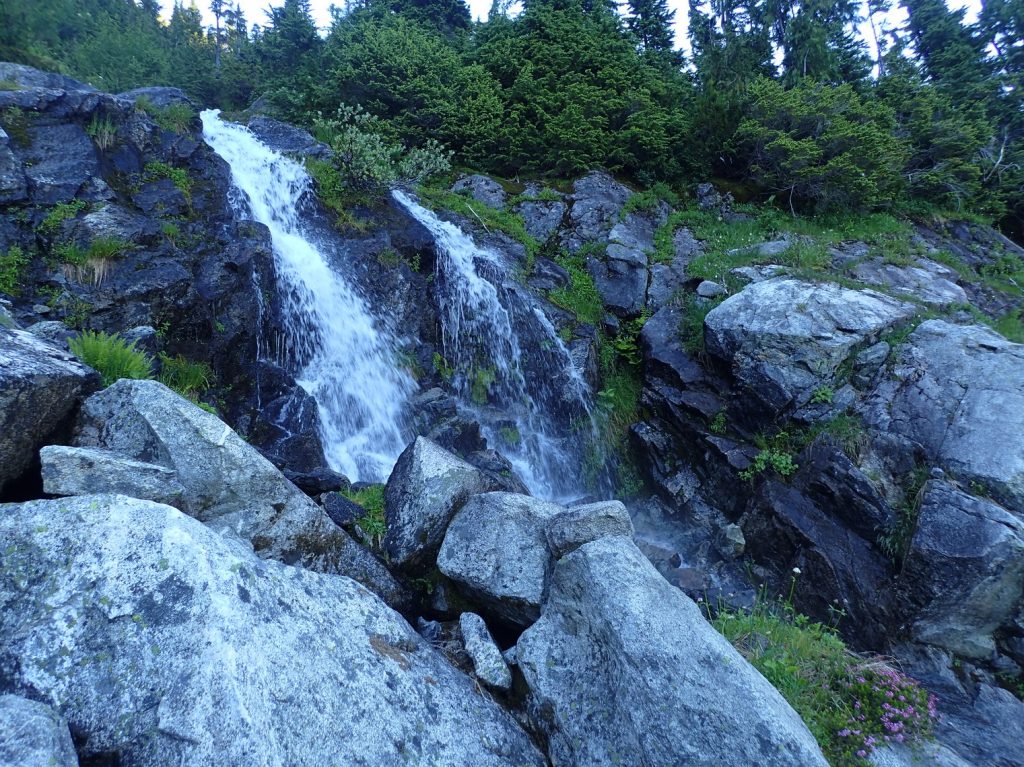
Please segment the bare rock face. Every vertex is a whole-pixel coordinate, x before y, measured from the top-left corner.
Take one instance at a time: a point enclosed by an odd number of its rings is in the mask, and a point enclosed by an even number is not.
[[[60,715],[47,705],[14,695],[0,695],[0,767],[78,767],[78,760],[67,724]]]
[[[56,430],[67,423],[81,399],[99,387],[100,381],[98,374],[78,361],[67,352],[25,331],[0,326],[0,495],[8,483],[18,478],[35,460],[37,450],[48,441]]]
[[[823,767],[827,764],[809,730],[782,697],[703,617],[695,604],[661,577],[632,542],[623,536],[608,536],[586,544],[558,561],[540,620],[524,632],[517,645],[517,660],[529,688],[529,711],[534,725],[549,737],[549,757],[554,765],[642,765],[646,767],[674,767],[678,765]]]
[[[322,765],[478,765],[496,767],[545,764],[545,760],[519,725],[375,596],[348,578],[321,574],[256,557],[244,543],[214,531],[170,506],[114,495],[97,495],[0,506],[0,637],[0,680],[54,707],[78,735],[81,757],[132,767],[173,764],[194,767],[248,767],[253,764]]]

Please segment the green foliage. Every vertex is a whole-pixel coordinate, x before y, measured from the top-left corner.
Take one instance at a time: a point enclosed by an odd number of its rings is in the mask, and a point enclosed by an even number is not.
[[[570,281],[567,286],[549,292],[548,299],[554,304],[572,313],[578,322],[594,325],[599,324],[604,315],[603,302],[592,278],[585,265],[589,250],[582,249],[575,254],[561,253],[553,260],[569,273]]]
[[[427,139],[421,147],[408,147],[389,137],[386,124],[359,107],[341,104],[330,119],[318,114],[313,123],[314,135],[333,150],[331,163],[338,177],[325,179],[336,196],[342,188],[378,193],[394,182],[420,182],[434,175],[449,172],[451,153],[433,139]]]
[[[42,221],[37,230],[40,234],[51,238],[59,234],[64,222],[75,218],[89,206],[85,201],[76,199],[69,202],[56,204]]]
[[[30,259],[18,245],[13,245],[4,253],[0,253],[0,293],[16,296],[20,291],[23,268],[28,264]]]
[[[341,494],[364,509],[365,515],[357,520],[357,525],[370,540],[372,545],[379,546],[387,530],[386,520],[384,512],[384,485],[372,485],[359,490],[347,490]]]
[[[703,299],[694,295],[688,295],[682,307],[682,313],[679,330],[682,346],[689,354],[698,356],[705,354],[705,338],[704,321],[708,313],[724,300],[723,298]]]
[[[771,469],[784,478],[787,478],[794,473],[798,467],[794,462],[792,454],[779,448],[773,447],[768,447],[761,450],[747,468],[739,473],[739,477],[746,481],[751,481],[756,477]]]
[[[711,433],[718,435],[722,435],[726,433],[727,427],[727,412],[723,409],[718,411],[708,424],[708,428]]]
[[[909,549],[910,543],[917,526],[921,500],[921,492],[928,478],[927,468],[918,467],[906,475],[902,480],[903,501],[896,509],[895,519],[879,537],[878,542],[881,549],[897,566],[901,565]]]
[[[894,139],[895,123],[891,110],[879,103],[862,99],[849,84],[834,87],[806,80],[788,90],[768,79],[760,79],[751,85],[752,102],[750,116],[740,124],[735,141],[751,155],[750,177],[770,191],[786,195],[790,205],[807,204],[818,210],[869,209],[886,205],[902,186],[901,171],[908,159],[905,143]]]
[[[102,117],[96,112],[86,128],[86,132],[91,136],[99,149],[104,150],[113,146],[116,140],[117,132],[116,127],[109,116]]]
[[[210,388],[210,383],[213,377],[212,369],[205,363],[191,361],[179,354],[174,357],[161,353],[160,358],[161,365],[158,380],[162,383],[188,399],[195,401]]]
[[[11,138],[16,145],[24,148],[30,146],[32,142],[29,127],[28,117],[21,109],[12,106],[0,111],[0,126]]]
[[[620,217],[625,218],[629,213],[637,212],[654,211],[662,201],[673,207],[679,204],[679,198],[664,182],[658,182],[649,189],[635,193],[627,200],[620,213]]]
[[[879,660],[866,660],[849,651],[834,630],[797,613],[789,603],[771,604],[762,595],[751,611],[720,610],[711,622],[783,696],[803,719],[833,766],[867,765],[870,753],[891,738],[911,745],[930,739],[936,714],[934,698],[913,681]],[[898,713],[892,710],[893,701],[897,702]]]
[[[471,378],[471,399],[478,405],[486,405],[489,400],[490,388],[496,380],[496,371],[492,368],[477,368],[472,371]]]
[[[70,350],[83,362],[100,373],[104,386],[109,386],[119,379],[148,379],[152,376],[153,361],[147,354],[136,348],[134,342],[129,343],[119,336],[86,330],[77,337],[69,341]]]
[[[169,179],[185,198],[187,203],[191,206],[193,182],[187,170],[183,168],[178,168],[160,161],[150,161],[144,168],[146,180],[151,181],[162,179]]]
[[[159,107],[155,105],[145,97],[139,97],[135,103],[136,107],[150,116],[156,124],[165,130],[175,133],[182,134],[190,132],[197,119],[195,111],[189,106],[183,103],[172,104],[165,107]]]
[[[435,351],[432,357],[432,364],[434,369],[441,377],[445,382],[450,382],[454,376],[456,371],[440,353]]]
[[[835,393],[833,388],[829,386],[820,386],[814,390],[810,399],[810,404],[831,404],[833,400]]]

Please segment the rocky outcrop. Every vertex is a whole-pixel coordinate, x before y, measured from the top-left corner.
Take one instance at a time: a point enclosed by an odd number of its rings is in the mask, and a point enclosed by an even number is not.
[[[856,352],[915,313],[913,306],[872,291],[857,291],[826,283],[819,284],[784,278],[754,283],[726,300],[708,314],[705,320],[705,336],[708,352],[727,364],[740,385],[771,415],[805,406],[819,387],[839,387],[839,368]]]
[[[984,660],[992,657],[996,649],[995,633],[1010,626],[1021,605],[1024,594],[1024,520],[991,502],[965,493],[947,482],[929,481],[923,489],[917,524],[901,574],[900,587],[908,606],[906,618],[911,624],[911,634],[916,640],[944,648],[964,657]]]
[[[900,266],[886,263],[881,260],[864,261],[855,266],[853,272],[857,279],[868,284],[883,287],[894,293],[905,295],[932,306],[943,307],[968,303],[967,293],[956,283],[958,277],[955,271],[927,259],[919,259],[916,263],[906,266]]]
[[[478,174],[474,174],[459,178],[451,188],[453,192],[466,194],[478,202],[499,210],[504,208],[507,198],[507,194],[499,183],[490,177]]]
[[[865,421],[880,432],[902,437],[902,452],[912,454],[915,447],[923,451],[927,459],[954,473],[962,482],[976,482],[998,501],[1015,510],[1024,510],[1024,443],[1019,436],[1024,433],[1024,345],[1011,343],[991,330],[980,326],[958,326],[939,320],[921,322],[899,350],[891,381],[882,382],[865,408]]]
[[[417,437],[400,456],[388,481],[385,496],[385,514],[387,529],[383,544],[392,564],[408,569],[425,569],[432,566],[450,521],[471,496],[498,488],[482,472],[425,438]]]
[[[130,767],[171,764],[241,767],[257,762],[298,765],[346,764],[499,765],[544,765],[544,759],[510,715],[489,700],[375,596],[347,578],[324,575],[258,558],[242,543],[220,535],[169,506],[117,496],[102,495],[5,506],[0,514],[0,539],[5,542],[5,566],[0,569],[0,632],[0,680],[55,707],[78,735],[80,756],[89,761],[100,759]]]
[[[500,650],[495,643],[482,618],[474,613],[466,612],[459,617],[459,627],[465,649],[472,662],[475,675],[486,684],[495,689],[508,690],[512,683],[511,671],[503,658]]]
[[[40,453],[44,493],[56,496],[86,495],[100,493],[120,493],[182,508],[188,506],[185,498],[186,490],[177,480],[175,470],[162,465],[130,459],[117,452],[102,449],[51,445],[41,448]]]
[[[0,498],[7,487],[32,465],[37,450],[54,436],[55,432],[67,426],[81,399],[100,386],[99,376],[67,352],[42,340],[33,334],[19,330],[0,327]]]
[[[220,420],[154,381],[122,380],[84,402],[73,436],[76,446],[113,452],[124,459],[158,465],[171,474],[148,469],[135,475],[122,470],[64,482],[66,489],[127,492],[140,498],[149,495],[166,498],[168,491],[182,487],[180,509],[218,530],[227,531],[250,542],[258,555],[320,571],[350,575],[393,604],[403,602],[403,590],[378,561],[331,521],[325,512],[283,477],[282,473]]]
[[[619,501],[606,501],[572,507],[556,516],[547,523],[545,532],[549,548],[556,559],[575,550],[585,543],[607,536],[620,536],[631,537],[633,533],[633,525],[625,506]]]
[[[0,767],[78,767],[78,762],[67,723],[50,706],[14,695],[0,695]]]
[[[629,189],[616,181],[607,173],[595,171],[576,181],[573,185],[569,215],[569,231],[562,234],[562,244],[569,250],[574,252],[584,245],[604,239],[612,229],[622,208],[633,194]]]
[[[656,767],[679,765],[826,765],[822,753],[799,717],[780,696],[705,620],[694,603],[662,578],[629,539],[617,535],[588,543],[558,561],[541,618],[523,634],[517,645],[517,661],[528,685],[531,722],[547,736],[553,765],[606,765],[629,764]]]

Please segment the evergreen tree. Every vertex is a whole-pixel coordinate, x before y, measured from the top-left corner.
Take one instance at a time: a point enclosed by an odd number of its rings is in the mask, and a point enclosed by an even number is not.
[[[766,0],[766,15],[770,21],[774,42],[783,52],[783,78],[790,85],[804,78],[836,84],[845,82],[858,83],[868,76],[870,64],[865,45],[856,32],[860,4],[857,0]]]
[[[672,52],[674,45],[673,23],[675,11],[669,9],[667,0],[628,0],[629,14],[626,21],[628,29],[635,35],[643,50],[653,52]]]
[[[950,10],[944,0],[901,0],[908,13],[908,30],[913,41],[916,53],[928,78],[946,92],[956,101],[988,100],[992,95],[991,73],[984,56],[984,42],[963,25],[965,9]]]

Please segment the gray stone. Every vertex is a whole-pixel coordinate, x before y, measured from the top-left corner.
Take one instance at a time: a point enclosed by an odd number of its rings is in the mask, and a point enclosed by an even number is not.
[[[685,269],[689,264],[693,260],[704,253],[705,249],[703,242],[696,239],[689,228],[683,227],[676,230],[673,235],[673,246],[674,262],[677,263]]]
[[[604,305],[620,317],[626,318],[638,316],[644,307],[648,277],[646,260],[638,261],[633,258],[637,252],[624,250],[617,246],[611,246],[605,259],[587,258],[587,269],[593,279]]]
[[[75,221],[73,232],[75,237],[87,241],[104,238],[127,243],[135,243],[143,239],[152,224],[147,218],[116,204],[107,204]]]
[[[761,282],[785,274],[787,270],[784,266],[772,264],[766,265],[757,265],[740,267],[730,270],[730,274],[742,280],[747,283],[752,283]]]
[[[991,502],[968,494],[945,482],[932,480],[925,485],[917,524],[901,575],[901,589],[912,608],[911,634],[916,640],[945,648],[961,656],[985,660],[995,652],[994,632],[1011,622],[1024,596],[1024,521]]]
[[[629,537],[633,536],[633,525],[625,506],[619,501],[612,500],[571,507],[548,521],[545,532],[550,549],[556,558],[566,554],[593,540],[610,535],[619,535]]]
[[[544,765],[544,759],[517,724],[375,596],[348,578],[325,575],[257,558],[240,540],[220,535],[169,506],[117,496],[103,495],[4,506],[0,515],[0,538],[7,556],[0,572],[0,636],[4,636],[3,679],[59,711],[80,736],[80,758],[100,762],[116,752],[121,767],[186,764],[195,767],[247,767],[254,764],[321,765]]]
[[[529,689],[528,709],[532,722],[548,739],[552,765],[642,765],[646,767],[675,767],[680,764],[749,767],[827,765],[809,730],[776,690],[704,619],[694,602],[664,580],[629,539],[616,535],[588,543],[558,561],[541,619],[523,633],[517,645],[517,659]]]
[[[28,195],[27,182],[22,164],[15,155],[10,146],[10,136],[0,127],[0,204],[7,204],[24,201]]]
[[[146,353],[155,358],[157,357],[160,347],[160,337],[158,331],[151,326],[145,325],[130,328],[130,329],[121,334],[125,341],[131,344],[134,344],[137,349]]]
[[[929,742],[930,743],[915,744],[914,748],[901,744],[887,744],[876,750],[869,756],[868,760],[873,767],[978,767],[963,759],[953,751],[939,743]]]
[[[50,706],[14,695],[0,695],[0,767],[78,767],[78,761],[67,723]]]
[[[562,507],[527,496],[498,492],[473,496],[451,522],[437,558],[437,567],[497,618],[523,626],[529,625],[539,616],[552,560],[544,530],[546,522],[564,511]]]
[[[564,239],[564,244],[573,253],[585,244],[602,240],[606,237],[617,220],[622,208],[632,195],[631,190],[616,181],[609,174],[599,171],[594,171],[575,182],[573,186],[572,203],[569,213],[570,231]]]
[[[888,358],[891,348],[887,342],[881,341],[866,348],[856,355],[854,363],[854,371],[852,377],[853,383],[862,388],[868,388]]]
[[[528,234],[541,243],[545,242],[560,228],[568,207],[565,202],[553,200],[526,200],[515,206],[514,212],[521,216]]]
[[[258,555],[324,572],[345,574],[356,579],[394,605],[403,603],[406,592],[370,553],[332,522],[325,512],[290,482],[271,463],[220,420],[158,382],[122,379],[84,402],[75,431],[75,446],[105,448],[134,460],[161,465],[175,472],[176,481],[185,489],[181,510],[218,530],[228,531],[250,542]]]
[[[459,623],[465,649],[473,664],[475,675],[488,686],[501,690],[509,690],[512,680],[510,670],[504,659],[500,650],[494,641],[483,619],[474,613],[466,612],[461,614]]]
[[[793,245],[793,241],[788,239],[780,239],[773,241],[769,241],[734,249],[727,251],[729,255],[742,255],[755,256],[759,258],[775,258],[782,255]]]
[[[930,320],[920,324],[900,348],[893,373],[894,380],[878,388],[876,395],[865,409],[865,422],[880,432],[900,435],[922,448],[928,461],[941,465],[964,483],[977,482],[1001,504],[1018,513],[1024,511],[1024,392],[1024,345],[1011,343],[993,331],[981,326],[958,326],[939,320]]]
[[[20,329],[19,325],[10,312],[10,303],[0,298],[0,328],[9,329]]]
[[[853,270],[855,278],[868,284],[884,287],[893,292],[915,298],[929,305],[942,307],[951,305],[968,303],[968,297],[964,290],[955,283],[957,273],[930,260],[920,259],[912,266],[899,266],[886,263],[881,259],[859,262]]]
[[[507,195],[500,183],[489,177],[479,174],[475,174],[459,178],[450,189],[457,193],[467,193],[476,201],[499,210],[504,208],[507,199]]]
[[[710,299],[725,295],[728,290],[722,285],[713,281],[703,280],[697,287],[696,291],[698,296]]]
[[[762,405],[777,413],[791,407],[806,404],[818,387],[836,385],[838,369],[851,355],[915,312],[915,307],[873,291],[856,291],[828,283],[817,284],[788,278],[782,278],[752,284],[727,299],[708,314],[705,320],[705,341],[708,352],[729,364],[734,375]]]
[[[39,70],[29,66],[7,62],[0,62],[0,80],[12,82],[23,88],[40,88],[52,90],[71,90],[91,92],[97,91],[91,86],[63,75]]]
[[[385,494],[385,513],[387,528],[383,546],[393,564],[406,568],[430,568],[434,558],[452,518],[472,495],[496,489],[495,484],[483,472],[425,438],[417,437],[402,453],[389,478]]]
[[[76,336],[77,332],[69,328],[62,322],[54,320],[45,320],[33,324],[26,328],[27,331],[48,342],[62,349],[68,349],[68,339]]]
[[[94,145],[82,126],[74,123],[58,123],[33,126],[31,133],[33,141],[32,146],[24,150],[21,157],[23,161],[31,200],[38,205],[52,205],[78,198],[95,201],[109,199],[113,194],[101,177],[99,162]]]
[[[117,493],[167,504],[181,509],[185,488],[177,481],[175,471],[163,466],[130,459],[118,453],[103,449],[61,446],[44,446],[40,451],[44,493],[57,496],[71,496],[101,493]]]
[[[34,462],[37,450],[49,441],[54,432],[65,425],[82,398],[100,386],[99,376],[68,353],[28,332],[0,327],[0,494],[8,483],[17,478]]]
[[[688,280],[685,265],[675,258],[671,264],[659,263],[653,264],[650,269],[650,280],[647,292],[647,305],[650,310],[656,312],[681,294]]]

